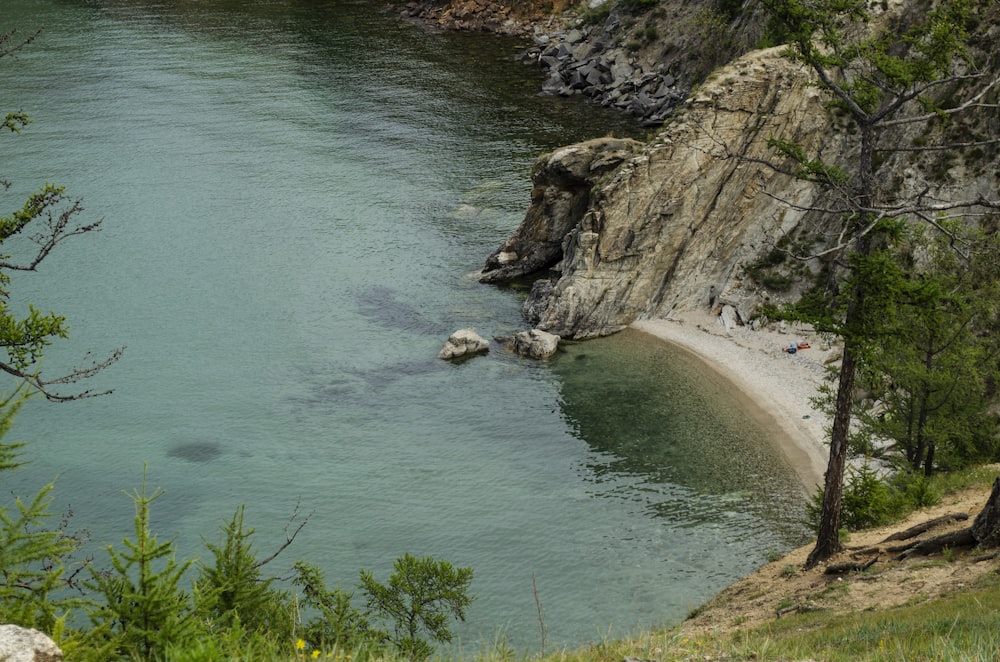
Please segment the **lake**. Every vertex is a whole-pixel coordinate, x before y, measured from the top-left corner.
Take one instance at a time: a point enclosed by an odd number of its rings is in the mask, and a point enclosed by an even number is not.
[[[5,214],[45,181],[56,181],[84,201],[83,221],[103,220],[103,231],[67,242],[34,273],[14,277],[11,306],[23,310],[29,301],[69,317],[72,338],[51,347],[43,367],[49,376],[73,368],[89,350],[99,357],[126,345],[125,356],[88,386],[114,389],[113,395],[62,404],[29,401],[7,440],[30,440],[29,467],[4,477],[4,488],[27,494],[56,479],[56,511],[72,510],[72,526],[90,530],[93,553],[132,534],[132,504],[125,495],[143,480],[167,493],[153,505],[153,529],[186,556],[199,554],[241,503],[261,556],[280,545],[291,518],[310,518],[297,540],[271,567],[282,575],[298,557],[321,567],[331,585],[355,587],[360,567],[384,580],[398,555],[434,555],[474,569],[476,600],[458,631],[463,649],[487,648],[500,639],[521,650],[539,649],[538,593],[551,646],[573,646],[679,620],[719,590],[764,563],[768,554],[803,543],[802,488],[767,434],[736,404],[730,387],[685,354],[635,331],[564,347],[551,362],[523,360],[500,350],[454,365],[435,356],[452,331],[471,326],[488,338],[522,329],[523,289],[480,285],[474,273],[520,221],[529,202],[531,164],[539,154],[582,139],[637,132],[628,119],[578,100],[538,96],[541,71],[516,63],[517,41],[478,34],[433,34],[367,2],[63,0],[6,0],[3,25],[24,35],[45,26],[34,45],[0,63],[2,110],[25,110],[35,122],[19,136],[2,136]]]

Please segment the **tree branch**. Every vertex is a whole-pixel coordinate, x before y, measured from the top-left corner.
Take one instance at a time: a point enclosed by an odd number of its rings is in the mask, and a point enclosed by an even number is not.
[[[293,532],[289,533],[289,528],[298,514],[300,505],[297,502],[295,508],[284,528],[286,540],[280,545],[276,551],[266,558],[254,564],[253,568],[259,568],[272,561],[276,558],[293,543],[296,537],[299,533],[307,524],[312,514],[306,515]]]
[[[19,379],[31,389],[42,393],[47,400],[55,402],[64,402],[110,394],[113,390],[98,391],[88,390],[68,395],[58,393],[50,388],[55,385],[64,385],[74,383],[93,376],[117,361],[124,352],[124,348],[118,348],[107,358],[101,361],[93,361],[89,364],[76,369],[65,375],[51,380],[42,379],[40,372],[30,373],[6,362],[0,361],[0,371],[4,372]]]

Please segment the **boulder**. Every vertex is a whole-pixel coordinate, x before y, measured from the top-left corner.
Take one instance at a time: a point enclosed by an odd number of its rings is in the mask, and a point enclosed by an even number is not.
[[[458,330],[450,336],[438,354],[438,357],[445,360],[450,360],[469,355],[487,352],[489,348],[489,341],[480,336],[474,329],[469,328]]]
[[[542,359],[550,357],[556,353],[560,339],[559,336],[537,329],[519,332],[511,336],[504,336],[495,338],[506,348],[522,356],[538,359]]]
[[[721,312],[718,319],[728,334],[737,327],[739,318],[736,308],[727,304],[722,307]]]
[[[36,630],[24,628],[13,624],[0,625],[0,659],[4,662],[61,662],[63,658],[63,653],[53,640],[46,635]]]

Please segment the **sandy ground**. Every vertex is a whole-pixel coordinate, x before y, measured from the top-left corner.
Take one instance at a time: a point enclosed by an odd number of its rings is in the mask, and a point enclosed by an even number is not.
[[[807,327],[788,327],[782,332],[776,323],[759,331],[740,326],[727,331],[717,317],[706,314],[688,313],[681,318],[646,320],[633,323],[632,327],[683,348],[696,355],[745,394],[751,406],[758,409],[765,423],[771,422],[778,433],[777,440],[789,461],[799,474],[809,494],[821,482],[828,458],[828,447],[824,442],[827,417],[811,402],[823,380],[826,369],[823,363],[840,355],[837,349],[824,346],[820,338]],[[792,354],[784,351],[788,344],[802,340],[811,346]]]
[[[1000,571],[1000,562],[979,550],[959,549],[948,553],[897,560],[895,547],[906,542],[885,540],[889,535],[946,514],[967,513],[970,519],[939,526],[915,539],[921,540],[969,526],[989,496],[989,487],[976,487],[946,496],[936,506],[914,513],[904,521],[888,527],[851,533],[845,550],[828,561],[833,563],[877,561],[867,571],[836,575],[825,574],[826,563],[809,570],[802,569],[812,544],[792,551],[724,590],[681,626],[682,630],[696,637],[702,633],[720,634],[757,627],[810,610],[822,610],[837,613],[857,613],[873,609],[881,610],[947,596],[975,585],[986,576]]]

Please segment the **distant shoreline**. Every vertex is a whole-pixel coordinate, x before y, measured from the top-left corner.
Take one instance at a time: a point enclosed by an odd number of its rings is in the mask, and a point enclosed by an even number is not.
[[[741,405],[754,412],[762,424],[773,431],[775,442],[799,477],[807,493],[812,494],[816,486],[822,482],[828,457],[824,431],[825,417],[809,400],[817,394],[825,372],[823,361],[828,352],[819,349],[819,340],[814,334],[798,330],[782,333],[776,330],[752,330],[742,326],[727,333],[716,317],[706,314],[688,313],[671,319],[642,320],[632,323],[631,328],[651,335],[689,352],[735,386],[745,398]],[[782,350],[790,343],[800,339],[808,341],[812,347],[792,355]]]

